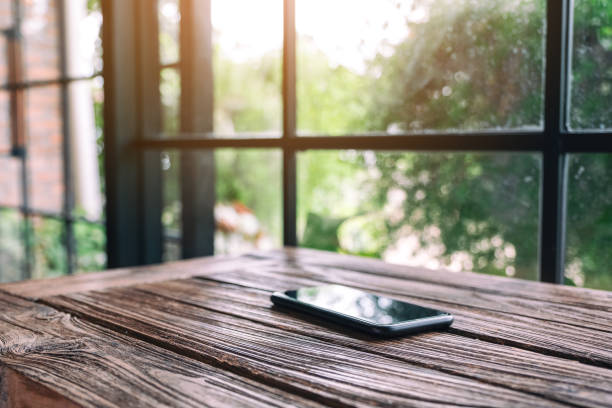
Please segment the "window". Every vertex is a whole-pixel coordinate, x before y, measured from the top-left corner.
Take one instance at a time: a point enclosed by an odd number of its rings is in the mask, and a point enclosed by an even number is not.
[[[380,258],[390,262],[433,268],[446,268],[457,271],[467,270],[526,279],[538,279],[539,182],[541,173],[541,157],[537,154],[513,153],[476,153],[454,152],[418,153],[401,151],[311,150],[298,153],[298,228],[299,244],[303,246]]]
[[[605,173],[612,139],[606,101],[608,94],[612,2],[596,0],[562,1],[527,0],[478,2],[469,0],[369,1],[268,0],[264,2],[207,0],[150,0],[138,2],[103,1],[105,57],[105,141],[108,253],[109,267],[289,245],[300,245],[380,257],[390,261],[477,271],[561,283],[608,288],[609,277],[593,277],[600,257],[587,245],[599,236],[605,243],[610,202],[605,191],[576,175]],[[578,205],[586,190],[598,197],[596,209]],[[19,221],[14,215],[6,230]]]
[[[513,1],[511,6],[502,1],[403,1],[387,0],[375,3],[367,0],[338,0],[331,2],[319,0],[296,0],[297,81],[297,128],[300,135],[335,135],[372,133],[401,134],[438,131],[473,131],[497,129],[538,129],[542,127],[545,8],[545,2],[530,0]]]
[[[577,0],[574,2],[572,26],[573,32],[572,38],[573,46],[571,53],[571,76],[569,81],[571,86],[569,124],[572,129],[612,129],[612,109],[608,102],[612,96],[612,65],[609,60],[612,53],[612,3],[608,0],[601,1]]]
[[[3,1],[0,7],[0,110],[0,265],[0,281],[52,276],[105,268],[105,248],[100,156],[102,151],[101,119],[102,90],[100,41],[99,34],[102,16],[97,1],[32,0]]]
[[[610,253],[609,248],[612,241],[612,194],[610,190],[612,185],[612,158],[610,154],[579,154],[570,154],[568,174],[567,233],[566,264],[566,282],[573,285],[612,290],[612,275],[606,266],[610,263]]]

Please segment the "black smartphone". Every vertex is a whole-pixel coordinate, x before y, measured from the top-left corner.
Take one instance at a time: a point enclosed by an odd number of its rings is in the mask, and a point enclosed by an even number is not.
[[[349,287],[338,285],[324,285],[272,293],[271,300],[275,305],[284,306],[320,317],[376,335],[385,336],[392,336],[450,327],[454,317],[449,313],[365,292]]]

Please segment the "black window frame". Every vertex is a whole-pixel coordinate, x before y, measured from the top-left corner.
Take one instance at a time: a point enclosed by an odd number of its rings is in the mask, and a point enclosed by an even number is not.
[[[0,35],[7,40],[6,58],[8,69],[7,83],[0,84],[0,91],[8,91],[10,103],[10,119],[11,142],[10,151],[0,151],[0,156],[17,158],[20,162],[19,182],[21,193],[21,205],[15,206],[0,204],[0,209],[16,210],[23,218],[21,239],[24,252],[24,257],[21,267],[21,279],[30,279],[34,268],[33,233],[31,218],[35,216],[44,219],[59,220],[63,225],[63,243],[66,256],[66,274],[71,275],[78,269],[77,250],[74,229],[75,222],[104,226],[104,219],[94,220],[74,214],[75,205],[71,167],[69,92],[70,84],[81,81],[88,81],[102,76],[102,71],[86,76],[72,76],[68,74],[66,44],[65,38],[66,32],[65,9],[69,0],[56,0],[54,4],[58,27],[57,50],[59,57],[58,76],[46,79],[30,80],[24,78],[23,41],[22,29],[23,11],[22,0],[11,0],[11,26],[0,31]],[[25,94],[29,89],[59,85],[60,93],[62,136],[62,164],[63,203],[61,211],[45,211],[30,206],[30,176],[28,168],[27,113],[25,105]]]
[[[183,257],[212,255],[214,240],[214,148],[272,148],[281,150],[283,157],[283,242],[285,246],[297,246],[296,219],[296,152],[323,149],[346,149],[472,152],[533,152],[542,154],[542,166],[540,194],[539,278],[543,282],[564,283],[564,268],[568,156],[573,153],[612,153],[612,130],[594,131],[571,131],[568,127],[568,86],[570,65],[572,10],[571,0],[547,0],[546,10],[544,112],[544,122],[542,130],[489,131],[390,135],[384,134],[296,137],[296,53],[295,0],[284,0],[284,17],[282,83],[283,118],[281,138],[212,138],[212,60],[210,12],[210,0],[181,0],[181,39],[182,57],[178,63],[170,65],[180,70],[183,83],[181,98],[181,121],[189,123],[177,135],[163,135],[157,122],[157,129],[142,119],[159,113],[159,96],[152,95],[132,118],[135,131],[124,132],[115,116],[124,105],[122,95],[130,102],[142,97],[142,90],[159,89],[159,73],[161,68],[157,54],[157,14],[147,9],[157,10],[156,0],[147,0],[137,7],[123,4],[118,0],[103,1],[105,24],[105,51],[111,42],[116,49],[105,53],[105,69],[112,69],[117,77],[105,73],[105,95],[118,94],[111,101],[115,105],[105,112],[107,144],[124,146],[107,156],[107,164],[118,163],[119,170],[107,168],[107,203],[117,202],[108,213],[109,266],[118,266],[161,261],[161,250],[157,253],[146,248],[148,242],[155,242],[154,248],[159,248],[163,233],[159,217],[162,205],[161,190],[152,188],[145,192],[131,181],[118,177],[122,168],[138,168],[142,178],[149,178],[147,185],[159,185],[159,157],[151,154],[167,150],[179,150],[182,154],[181,170],[183,209]],[[132,58],[121,62],[122,67],[131,62],[135,64],[134,78],[138,78],[140,91],[126,90],[113,82],[121,73],[118,65],[114,65],[120,56]],[[130,33],[130,29],[120,26],[120,13],[133,13],[137,39],[119,44],[116,38]],[[121,221],[137,215],[140,232],[120,226]],[[142,240],[144,245],[121,248],[127,236]],[[141,203],[140,214],[125,206],[131,203]],[[140,191],[127,198],[118,197],[119,191]],[[133,152],[132,159],[121,158],[123,148]],[[194,158],[195,151],[205,155],[203,160]],[[155,67],[153,74],[145,73],[150,66]],[[154,235],[141,234],[145,228]],[[142,50],[149,45],[153,51]],[[188,182],[199,178],[198,184]]]

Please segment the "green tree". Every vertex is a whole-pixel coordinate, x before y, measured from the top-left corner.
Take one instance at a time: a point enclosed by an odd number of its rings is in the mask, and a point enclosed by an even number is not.
[[[350,132],[354,123],[361,130],[401,129],[405,131],[503,129],[522,127],[540,127],[542,122],[544,10],[545,1],[430,2],[428,22],[409,23],[411,35],[395,47],[391,56],[379,55],[369,62],[369,70],[363,78],[346,82],[342,89],[348,96],[357,94],[368,112],[360,116],[343,118],[341,129]],[[536,278],[538,254],[538,204],[540,168],[538,156],[525,154],[412,154],[379,152],[373,161],[368,153],[361,153],[354,162],[363,169],[378,170],[361,184],[361,188],[372,192],[371,199],[362,203],[354,215],[380,213],[393,189],[401,188],[405,194],[402,220],[393,222],[386,218],[386,226],[375,230],[390,237],[389,246],[406,225],[418,232],[424,246],[436,240],[424,232],[431,226],[438,228],[443,251],[439,256],[448,261],[458,252],[466,252],[472,256],[471,269],[494,274],[510,274],[526,278]],[[612,174],[610,155],[581,155],[573,157],[570,172],[568,263],[572,267],[578,260],[588,286],[611,288],[607,246],[612,236],[611,208],[612,189],[600,182]],[[574,49],[572,120],[583,128],[610,123],[610,104],[605,102],[609,91],[612,25],[610,21],[612,1],[584,0],[576,5],[574,29],[577,36],[588,40]],[[372,255],[381,256],[388,245],[380,245]],[[335,125],[326,123],[321,130],[333,129]],[[336,163],[345,163],[345,159],[337,156]],[[584,200],[596,192],[597,199]],[[344,233],[341,225],[335,232]],[[317,194],[326,194],[320,187]]]

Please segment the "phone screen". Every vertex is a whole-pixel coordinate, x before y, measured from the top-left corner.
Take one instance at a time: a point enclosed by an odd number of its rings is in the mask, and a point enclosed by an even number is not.
[[[381,296],[368,293],[359,290],[338,285],[326,285],[316,287],[304,288],[284,292],[287,296],[301,302],[371,322],[375,324],[389,325],[407,321],[443,315],[447,313]]]

